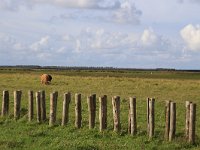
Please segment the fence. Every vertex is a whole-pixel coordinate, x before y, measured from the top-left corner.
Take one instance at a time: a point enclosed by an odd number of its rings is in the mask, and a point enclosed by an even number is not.
[[[170,101],[166,101],[165,108],[165,132],[164,136],[166,140],[171,141],[175,138],[176,128],[176,103]],[[196,105],[192,102],[186,101],[185,131],[185,137],[189,143],[194,144],[195,142]],[[154,136],[155,130],[155,111],[154,113],[155,99],[153,98],[147,98],[147,133],[150,140]],[[36,112],[37,122],[40,123],[47,119],[46,114],[46,104],[45,91],[40,91],[35,93],[36,107]],[[130,97],[129,102],[128,127],[129,134],[134,135],[137,133],[137,127],[136,104],[136,97]],[[107,128],[107,96],[105,95],[99,98],[99,130],[102,131]],[[121,130],[120,115],[120,98],[121,97],[117,96],[112,97],[113,117],[113,128],[114,132],[118,132]],[[89,116],[89,129],[95,128],[96,108],[96,93],[87,97],[88,110]],[[50,94],[50,105],[49,122],[49,126],[53,126],[55,124],[56,120],[58,92],[54,92]],[[75,94],[75,128],[81,128],[82,124],[82,115],[81,94]],[[63,126],[67,124],[69,120],[69,107],[71,99],[71,93],[65,93],[63,101],[62,120],[61,125]],[[22,91],[14,91],[14,119],[17,120],[20,118],[21,103],[21,99]],[[3,91],[2,106],[1,116],[7,116],[9,113],[9,91]],[[28,99],[29,103],[28,108],[28,120],[31,121],[33,120],[34,112],[34,100],[33,91],[28,91]]]

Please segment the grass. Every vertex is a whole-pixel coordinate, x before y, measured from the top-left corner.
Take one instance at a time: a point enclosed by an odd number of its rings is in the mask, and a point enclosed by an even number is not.
[[[72,70],[68,71],[48,70],[7,70],[0,70],[0,91],[9,90],[10,94],[10,115],[4,118],[0,117],[0,149],[74,149],[78,150],[85,149],[89,150],[96,149],[167,149],[200,149],[200,127],[198,106],[200,105],[200,73],[174,72],[158,72],[136,71],[94,71]],[[48,121],[40,124],[36,123],[36,116],[32,123],[27,122],[28,90],[32,90],[35,92],[41,90],[46,90],[46,95],[47,113],[49,113],[49,94],[54,91],[59,91],[57,115],[57,121],[55,127],[48,127]],[[96,93],[98,97],[106,94],[108,97],[108,129],[102,133],[98,132],[99,124],[98,118],[96,118],[96,125],[94,129],[88,130],[88,115],[86,97],[92,93]],[[184,138],[185,116],[185,100],[190,100],[197,103],[196,144],[194,145],[187,144]],[[177,122],[176,139],[172,142],[165,141],[163,137],[164,133],[165,121],[164,112],[165,100],[174,100],[177,104]],[[151,141],[146,134],[146,97],[155,97],[156,101],[155,106],[155,136]],[[131,136],[127,134],[128,118],[128,98],[135,95],[137,99],[137,120],[138,132],[136,136]],[[113,132],[111,96],[119,95],[121,99],[121,118],[122,130],[119,134]],[[81,130],[74,127],[74,97],[75,93],[82,93],[82,104],[83,122]],[[70,119],[68,125],[64,127],[60,126],[62,110],[62,100],[64,92],[71,92],[72,96],[72,100],[70,104]],[[13,118],[13,90],[22,90],[22,102],[21,106],[22,110],[21,117],[17,122]],[[40,75],[44,72],[50,73],[53,77],[52,84],[47,86],[40,84]],[[98,108],[98,100],[97,105]]]

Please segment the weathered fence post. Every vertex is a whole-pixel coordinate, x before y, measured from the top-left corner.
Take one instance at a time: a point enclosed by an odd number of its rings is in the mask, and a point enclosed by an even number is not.
[[[54,111],[55,113],[54,118],[55,116],[55,120],[56,122],[57,114],[57,107],[58,95],[58,91],[54,91],[53,93],[55,94],[55,108],[54,106],[55,110]]]
[[[169,139],[169,135],[170,123],[170,105],[171,101],[166,101],[165,108],[165,136],[164,136],[167,141]]]
[[[189,135],[188,142],[192,144],[196,143],[195,142],[195,129],[196,115],[196,104],[190,103],[189,107],[190,105],[190,113],[189,117],[190,115],[189,122]]]
[[[93,106],[94,108],[93,103],[93,97],[92,96],[88,96],[87,99],[88,108],[89,118],[89,129],[94,128],[94,124],[93,124],[94,122],[93,119],[94,121],[94,117],[93,113],[94,115],[93,110]]]
[[[37,114],[36,112],[37,116],[37,122],[40,123],[41,121],[41,93],[40,92],[36,92],[36,110]]]
[[[81,94],[75,94],[75,127],[77,128],[81,128],[82,117],[81,110],[82,112],[81,99]]]
[[[28,91],[28,99],[29,103],[28,112],[28,119],[30,122],[33,118],[34,112],[34,105],[33,107],[34,103],[33,96],[33,91]]]
[[[147,133],[149,136],[149,106],[150,98],[147,98]]]
[[[120,119],[120,97],[119,96],[116,96],[112,97],[113,112],[113,120],[114,124],[113,122],[114,126],[114,130],[115,132],[119,132],[121,128]]]
[[[61,125],[63,126],[67,124],[69,120],[69,106],[71,99],[71,95],[69,92],[64,94],[63,105],[62,121],[62,124]]]
[[[101,133],[104,129],[108,128],[107,127],[107,96],[105,95],[101,97],[99,97],[99,121],[100,125],[99,128]]]
[[[87,99],[88,106],[89,118],[89,129],[90,129],[94,128],[95,124],[95,120],[96,108],[96,95],[94,94],[95,95],[88,96]]]
[[[185,135],[187,141],[189,137],[189,125],[190,111],[190,104],[191,102],[190,101],[186,101],[185,106],[186,108],[185,121],[186,119],[185,124]]]
[[[46,120],[46,103],[45,92],[43,89],[41,92],[40,90],[41,96],[41,120],[44,121]]]
[[[50,114],[49,121],[49,126],[53,126],[56,120],[56,112],[57,108],[56,110],[57,105],[57,101],[58,93],[56,92],[54,92],[50,94],[50,112],[49,116]]]
[[[171,141],[175,138],[176,126],[176,103],[172,102],[170,104],[170,122],[169,137],[169,141]]]
[[[20,108],[21,102],[21,98],[22,92],[20,91],[14,91],[14,116],[15,120],[16,120],[20,118],[20,112],[21,106]]]
[[[154,135],[155,121],[154,107],[155,99],[153,98],[151,98],[149,102],[149,138],[152,138]]]
[[[95,126],[96,112],[96,94],[92,94],[92,97],[93,101],[92,99],[93,103],[93,113],[94,111],[93,115],[93,119],[94,117],[93,122],[94,126]],[[94,127],[93,126],[93,128],[94,128]]]
[[[3,95],[2,104],[2,111],[1,116],[5,116],[9,114],[9,91],[3,91]]]
[[[171,141],[175,138],[176,124],[176,103],[170,101],[166,101],[165,110],[165,120],[166,118],[165,127],[165,139]]]
[[[136,97],[130,97],[129,100],[129,117],[127,118],[129,118],[128,122],[129,120],[128,130],[129,134],[134,135],[137,133],[137,129],[136,114]]]
[[[154,112],[154,107],[155,99],[153,98],[149,99],[151,98],[147,98],[147,133],[149,136],[149,138],[152,138],[154,135],[155,119]]]
[[[148,133],[150,140],[154,135],[155,121],[154,107],[155,99],[153,98],[149,99],[151,98],[147,98],[147,135]]]

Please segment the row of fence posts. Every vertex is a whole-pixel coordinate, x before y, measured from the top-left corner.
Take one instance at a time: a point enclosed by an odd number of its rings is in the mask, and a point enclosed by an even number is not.
[[[166,140],[171,141],[175,138],[176,126],[176,103],[170,101],[166,101],[165,110],[165,134],[164,136]],[[189,143],[194,144],[195,142],[195,133],[196,111],[196,104],[192,103],[193,102],[186,101],[186,121],[185,134],[186,138]],[[46,104],[45,91],[40,91],[35,93],[36,105],[36,114],[38,123],[47,119],[46,114]],[[150,139],[154,136],[155,118],[154,108],[155,104],[155,98],[147,98],[147,133]],[[129,134],[134,135],[137,133],[136,108],[136,97],[130,97],[129,102],[128,128]],[[99,124],[100,122],[99,130],[102,131],[107,128],[107,96],[105,95],[99,98]],[[120,98],[121,97],[117,96],[112,97],[113,115],[113,125],[114,131],[119,132],[121,128],[120,119]],[[96,108],[96,94],[93,94],[87,97],[88,110],[89,114],[89,129],[95,128]],[[50,105],[49,122],[49,126],[54,126],[56,119],[57,105],[58,93],[57,91],[50,94]],[[82,113],[81,98],[81,94],[75,94],[75,128],[81,128],[82,122]],[[63,126],[67,124],[69,120],[69,106],[71,99],[71,95],[69,92],[64,94],[63,104],[62,119],[61,125]],[[22,91],[14,91],[14,119],[16,120],[20,118],[20,111]],[[9,113],[9,91],[3,91],[2,106],[1,116],[7,116]],[[28,91],[28,99],[29,103],[28,108],[28,120],[32,122],[34,115],[34,98],[33,91]]]

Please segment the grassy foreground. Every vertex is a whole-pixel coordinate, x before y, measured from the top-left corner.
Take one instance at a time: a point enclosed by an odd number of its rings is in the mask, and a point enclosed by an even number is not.
[[[199,119],[200,113],[199,109],[200,103],[200,74],[196,73],[176,72],[162,72],[128,71],[115,72],[99,71],[57,71],[53,70],[49,71],[41,70],[0,70],[0,96],[2,97],[2,90],[9,90],[10,94],[10,116],[5,118],[0,117],[0,149],[75,149],[79,150],[84,149],[90,150],[95,149],[156,149],[196,149],[200,149],[200,123]],[[29,123],[27,119],[28,89],[35,92],[41,90],[46,90],[47,113],[49,113],[49,96],[51,92],[58,91],[59,95],[58,99],[57,118],[56,126],[52,127],[48,127],[48,121],[40,124],[36,123],[36,116],[33,122]],[[86,97],[92,93],[96,93],[97,97],[104,95],[108,95],[108,129],[101,133],[99,131],[98,110],[97,112],[96,125],[95,129],[88,130],[88,117]],[[196,145],[191,145],[187,143],[184,137],[185,117],[185,100],[194,101],[197,105],[196,140]],[[174,100],[177,104],[177,122],[176,139],[172,142],[165,141],[163,137],[165,125],[165,119],[164,112],[165,100]],[[155,136],[151,141],[146,134],[146,97],[155,97],[156,101],[155,106]],[[137,120],[138,132],[136,136],[131,136],[127,134],[128,118],[128,100],[130,96],[136,96],[137,100]],[[121,121],[122,129],[120,133],[113,133],[111,96],[119,95],[121,99]],[[74,93],[82,93],[82,104],[83,122],[81,130],[74,127]],[[60,126],[61,118],[63,94],[70,91],[72,95],[72,100],[70,104],[70,120],[67,126],[64,127]],[[22,90],[21,118],[16,122],[13,118],[13,90]],[[40,84],[40,75],[45,72],[50,73],[53,77],[52,84],[47,86]],[[98,99],[97,101],[97,111],[98,109]]]

